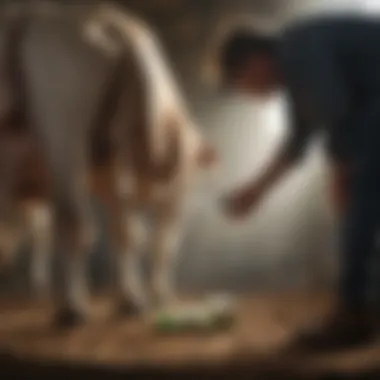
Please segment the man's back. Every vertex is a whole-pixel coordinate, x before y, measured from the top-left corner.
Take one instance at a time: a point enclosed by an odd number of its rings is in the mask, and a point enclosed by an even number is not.
[[[291,81],[307,77],[311,75],[318,74],[320,62],[318,58],[331,59],[339,70],[350,90],[358,90],[364,94],[380,91],[380,19],[361,15],[336,15],[332,16],[321,16],[297,22],[285,29],[280,46],[280,57],[284,65],[285,71]]]

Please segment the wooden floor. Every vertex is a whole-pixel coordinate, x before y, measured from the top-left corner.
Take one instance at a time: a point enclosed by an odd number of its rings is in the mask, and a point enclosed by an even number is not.
[[[19,360],[18,369],[24,361],[72,365],[92,367],[101,366],[106,369],[117,368],[124,371],[151,368],[178,371],[194,368],[219,369],[235,366],[274,374],[275,369],[284,379],[285,373],[294,373],[290,378],[296,379],[295,372],[303,378],[315,378],[327,374],[361,374],[378,371],[376,378],[380,378],[380,346],[365,347],[347,352],[322,355],[318,357],[307,356],[301,353],[291,356],[280,354],[283,347],[300,324],[321,314],[328,306],[327,298],[320,296],[304,296],[284,295],[275,297],[269,296],[253,296],[241,300],[238,305],[238,320],[235,328],[230,331],[213,335],[161,336],[151,331],[148,325],[141,320],[117,321],[112,316],[112,309],[103,298],[94,303],[94,317],[92,322],[85,327],[64,333],[55,330],[50,326],[51,307],[18,301],[3,301],[0,310],[0,350],[8,360]]]

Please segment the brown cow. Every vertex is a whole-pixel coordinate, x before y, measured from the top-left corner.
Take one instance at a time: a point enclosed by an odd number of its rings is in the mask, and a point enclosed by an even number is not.
[[[154,34],[141,20],[114,7],[69,7],[39,3],[32,7],[20,6],[15,12],[4,13],[0,38],[0,64],[5,74],[1,89],[2,99],[9,99],[0,117],[4,121],[0,133],[0,143],[8,147],[1,160],[0,255],[10,257],[18,239],[26,234],[21,227],[26,226],[34,239],[32,274],[34,283],[39,289],[46,287],[48,268],[47,262],[54,242],[64,256],[65,286],[58,313],[58,321],[66,325],[82,320],[87,313],[85,262],[94,239],[94,226],[90,204],[90,195],[97,195],[107,207],[110,233],[117,260],[117,302],[123,311],[135,312],[170,301],[172,296],[171,261],[177,249],[183,227],[185,202],[199,168],[208,166],[215,159],[213,150],[208,146],[191,118]],[[154,254],[154,268],[150,283],[142,284],[137,261],[141,241],[139,216],[147,211],[153,218],[154,226],[149,240]],[[23,117],[8,117],[17,114]]]

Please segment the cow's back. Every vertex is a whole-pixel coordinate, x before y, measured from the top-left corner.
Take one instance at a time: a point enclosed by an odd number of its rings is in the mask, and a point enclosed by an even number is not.
[[[66,6],[41,3],[37,8],[22,8],[28,19],[21,54],[27,94],[33,109],[33,99],[43,96],[44,88],[55,81],[54,86],[65,94],[66,90],[77,97],[79,105],[82,98],[93,95],[92,84],[102,89],[98,96],[97,107],[86,122],[89,129],[88,142],[94,164],[103,164],[110,161],[116,152],[119,141],[112,142],[112,122],[117,113],[128,111],[128,99],[135,98],[139,91],[146,97],[141,101],[145,103],[140,110],[146,124],[121,125],[121,129],[129,130],[129,144],[117,149],[128,149],[140,155],[153,155],[157,152],[163,156],[167,155],[170,166],[177,169],[177,174],[183,174],[190,162],[194,135],[200,143],[202,136],[194,132],[187,110],[173,75],[153,31],[137,18],[114,7]],[[58,102],[64,107],[65,99],[50,99],[46,96],[46,101]],[[45,112],[52,112],[56,104],[46,104]],[[173,140],[168,139],[168,131],[174,131],[178,137]],[[120,104],[120,91],[124,93],[126,104]],[[47,182],[28,179],[23,183],[34,182],[42,185]],[[136,76],[143,76],[144,80],[139,83],[135,82]],[[180,156],[171,154],[172,148],[171,143]],[[143,172],[138,163],[134,173]],[[66,125],[65,133],[70,133],[70,125]],[[138,140],[138,132],[143,137],[144,141]],[[86,112],[78,107],[78,112]],[[101,85],[95,81],[102,81]],[[41,165],[41,161],[34,165]]]

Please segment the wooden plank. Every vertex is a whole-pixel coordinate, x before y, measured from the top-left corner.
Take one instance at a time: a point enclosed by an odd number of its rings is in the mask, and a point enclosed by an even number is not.
[[[121,366],[126,369],[139,367],[172,368],[189,368],[195,366],[207,366],[215,368],[221,365],[231,365],[235,363],[266,368],[281,368],[285,371],[297,371],[301,373],[359,373],[379,368],[380,346],[376,345],[342,353],[303,358],[297,357],[285,357],[277,353],[300,323],[323,312],[327,304],[326,298],[319,296],[289,296],[284,297],[272,296],[256,296],[241,300],[238,307],[238,325],[231,331],[212,335],[160,336],[152,332],[141,319],[117,322],[112,318],[111,307],[108,300],[99,300],[94,303],[94,320],[85,327],[63,334],[49,327],[49,319],[51,315],[51,306],[12,302],[2,304],[0,316],[0,350],[20,359],[40,360],[42,362],[64,361],[79,365],[90,363],[94,365]]]

